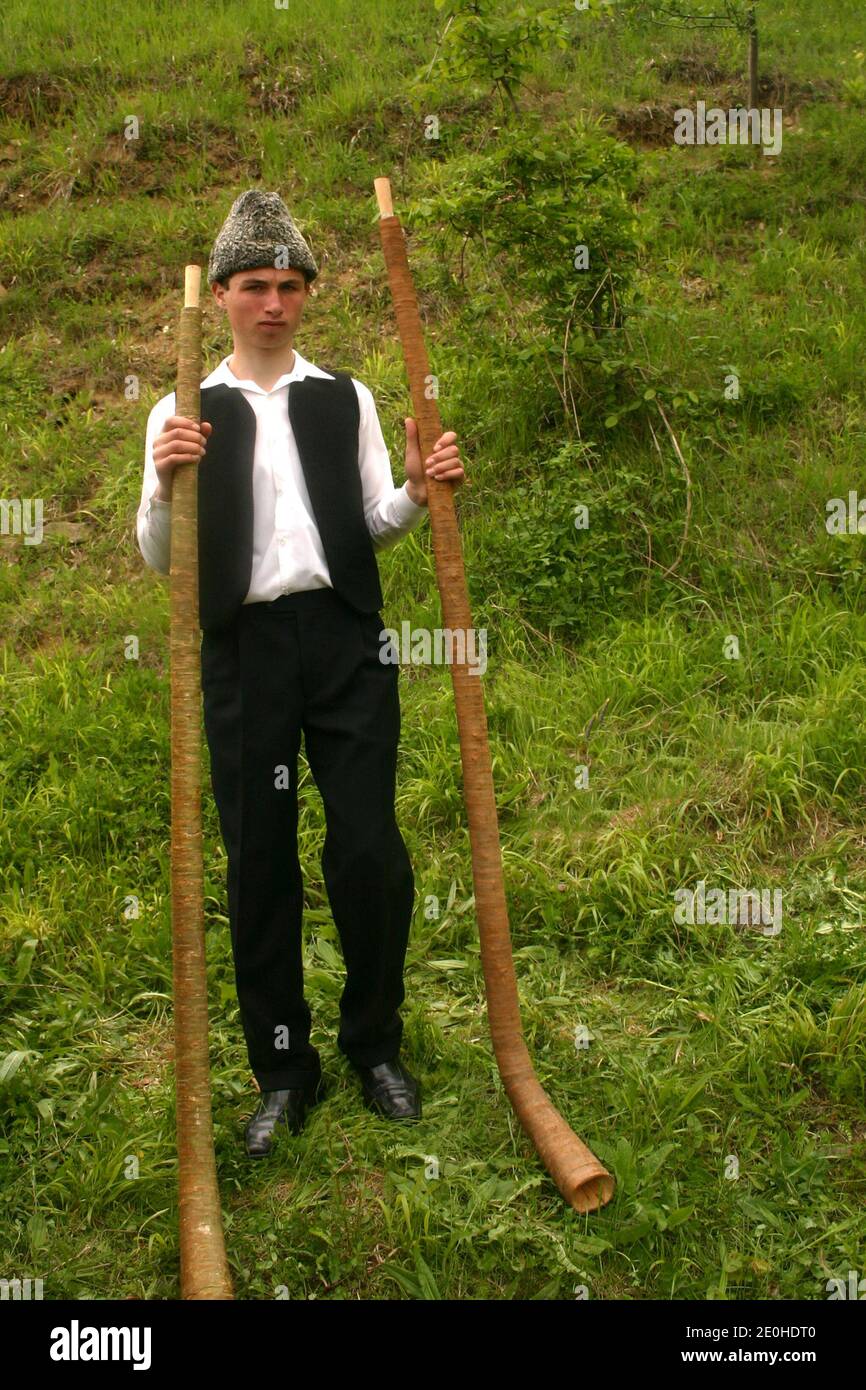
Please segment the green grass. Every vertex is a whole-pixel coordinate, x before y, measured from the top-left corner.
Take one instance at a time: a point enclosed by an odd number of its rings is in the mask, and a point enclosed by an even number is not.
[[[654,424],[604,427],[604,411],[583,403],[580,455],[553,382],[527,379],[517,351],[533,337],[534,308],[475,244],[444,261],[417,235],[410,246],[444,426],[457,430],[471,483],[458,497],[475,624],[488,627],[487,704],[513,943],[528,1047],[553,1102],[617,1177],[615,1201],[591,1218],[567,1209],[518,1126],[499,1082],[487,1028],[449,672],[405,667],[398,814],[416,872],[417,902],[406,973],[405,1057],[424,1085],[424,1121],[406,1128],[370,1117],[334,1042],[343,965],[318,866],[324,817],[304,762],[300,851],[306,886],[308,995],[331,1094],[266,1166],[244,1159],[241,1122],[254,1103],[234,992],[221,845],[213,799],[204,797],[206,906],[216,1147],[232,1276],[242,1298],[573,1298],[582,1284],[593,1298],[824,1298],[827,1278],[864,1270],[866,785],[864,539],[826,534],[825,502],[858,487],[863,457],[864,240],[861,6],[830,0],[815,18],[785,0],[762,19],[762,70],[789,115],[781,158],[756,164],[746,150],[671,149],[638,124],[635,109],[719,100],[743,85],[738,43],[572,15],[570,49],[541,56],[519,101],[556,119],[586,110],[640,148],[638,293],[623,333],[648,382],[694,392],[698,403]],[[141,560],[134,536],[148,408],[172,386],[181,265],[206,254],[234,196],[249,184],[280,188],[323,268],[297,344],[308,359],[352,371],[373,389],[399,483],[408,395],[375,226],[374,175],[389,173],[399,209],[424,192],[433,165],[492,141],[503,111],[488,91],[456,88],[434,64],[435,98],[412,104],[445,19],[431,4],[330,0],[313,33],[301,15],[251,4],[209,6],[207,26],[178,6],[21,3],[4,17],[4,107],[0,114],[0,273],[7,340],[0,354],[0,495],[45,498],[45,543],[0,537],[3,644],[0,767],[0,970],[3,980],[0,1277],[43,1277],[46,1298],[176,1297],[178,1266],[171,1046],[167,591]],[[438,626],[439,608],[428,523],[380,560],[389,622]],[[675,890],[708,885],[783,891],[783,932],[673,921]],[[521,489],[540,477],[561,502],[616,498],[602,550],[589,559]],[[204,337],[209,368],[231,349],[223,323],[208,305]],[[418,111],[442,113],[442,140],[432,152]],[[139,116],[143,138],[133,154],[121,137],[127,115]],[[740,401],[723,399],[729,369],[741,378]],[[88,528],[71,541],[59,522]]]

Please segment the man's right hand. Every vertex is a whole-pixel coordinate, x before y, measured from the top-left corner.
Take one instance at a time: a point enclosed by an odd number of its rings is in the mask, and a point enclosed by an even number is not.
[[[186,417],[172,416],[165,423],[153,446],[153,458],[159,482],[153,497],[160,501],[171,501],[173,471],[179,464],[198,463],[204,454],[207,440],[212,432],[212,425],[208,422],[198,423]]]

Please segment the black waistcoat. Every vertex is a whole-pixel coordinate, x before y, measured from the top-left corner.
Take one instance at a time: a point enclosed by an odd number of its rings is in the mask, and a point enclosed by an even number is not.
[[[288,385],[288,412],[316,522],[334,589],[362,614],[380,611],[383,601],[374,549],[364,516],[362,486],[358,463],[359,401],[349,373],[335,372],[332,380],[309,375]],[[257,421],[255,412],[239,388],[221,383],[201,389],[201,418],[214,426],[198,469],[199,619],[202,630],[222,629],[234,619],[250,588],[253,556],[253,466]]]

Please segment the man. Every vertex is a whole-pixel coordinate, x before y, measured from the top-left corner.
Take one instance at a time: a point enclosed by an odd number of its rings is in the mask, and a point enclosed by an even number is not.
[[[307,1109],[322,1097],[320,1056],[309,1040],[311,1016],[304,998],[301,937],[303,890],[297,851],[297,757],[303,729],[306,756],[324,804],[327,831],[320,864],[346,967],[337,1044],[360,1075],[366,1105],[391,1119],[420,1118],[420,1086],[398,1058],[402,1034],[403,969],[414,898],[414,875],[393,811],[399,726],[398,666],[379,660],[382,597],[374,551],[392,546],[426,515],[428,475],[460,484],[464,476],[453,431],[442,435],[429,458],[421,461],[416,421],[406,418],[406,484],[396,489],[372,394],[356,377],[317,368],[292,348],[317,264],[279,194],[248,190],[235,201],[211,251],[207,280],[232,329],[233,351],[201,385],[201,423],[175,416],[175,393],[163,397],[149,414],[137,535],[145,562],[169,573],[171,480],[178,464],[198,462],[200,607],[202,691],[213,789],[228,860],[227,891],[237,991],[250,1064],[262,1096],[245,1132],[246,1151],[255,1158],[269,1153],[278,1121],[299,1133]]]

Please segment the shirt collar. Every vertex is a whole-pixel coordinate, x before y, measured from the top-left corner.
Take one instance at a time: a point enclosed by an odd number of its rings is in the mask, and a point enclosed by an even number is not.
[[[274,384],[269,392],[264,391],[256,382],[247,379],[241,380],[236,377],[229,367],[230,356],[223,359],[218,366],[201,384],[206,387],[218,384],[223,384],[259,394],[268,395],[278,390],[294,380],[300,380],[309,375],[334,380],[332,376],[305,359],[294,348],[294,364],[291,372],[283,374]]]

